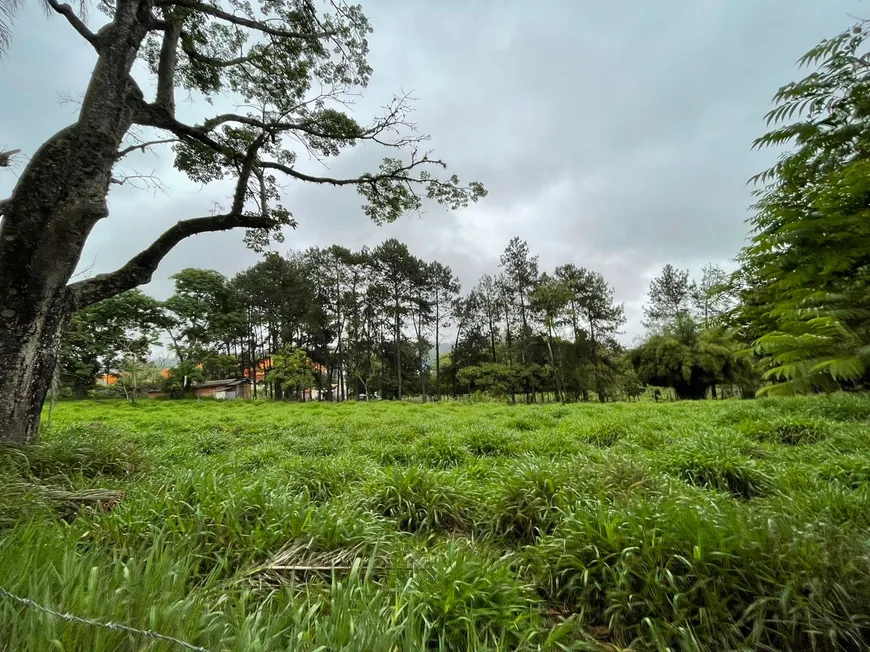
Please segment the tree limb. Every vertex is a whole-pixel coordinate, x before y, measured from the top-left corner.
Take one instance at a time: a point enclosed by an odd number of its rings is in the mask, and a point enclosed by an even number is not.
[[[54,0],[45,0],[46,4],[50,6],[55,12],[65,17],[72,27],[96,49],[99,50],[101,43],[99,37],[91,31],[87,26],[76,14],[72,7],[68,4],[62,4]]]
[[[226,12],[216,7],[193,0],[158,0],[153,4],[157,7],[185,7],[230,23],[256,30],[269,35],[281,37],[314,40],[338,35],[337,31],[314,32],[310,33],[289,31],[272,27],[262,21],[249,19]]]
[[[177,63],[177,51],[181,33],[181,25],[171,17],[167,15],[167,24],[163,34],[158,64],[157,77],[157,87],[155,104],[161,107],[171,115],[175,116],[175,103],[174,99],[175,85],[175,74]]]
[[[274,161],[261,161],[258,166],[265,169],[273,169],[283,172],[289,176],[308,182],[338,186],[370,184],[386,179],[390,179],[398,181],[418,181],[404,173],[423,165],[437,165],[445,167],[443,161],[423,157],[388,173],[371,174],[353,178],[345,178],[319,177],[306,174],[298,171],[294,168]]]
[[[88,280],[75,283],[69,286],[75,308],[79,309],[119,293],[149,282],[161,261],[179,242],[194,235],[243,227],[252,228],[271,228],[277,225],[274,220],[257,216],[229,213],[181,220],[167,230],[148,247],[134,257],[123,266],[113,272],[98,275]]]
[[[257,229],[268,229],[278,225],[277,221],[261,215],[252,215],[243,213],[248,184],[256,162],[258,152],[264,141],[262,134],[251,142],[239,167],[239,175],[230,212],[216,215],[181,220],[168,229],[149,246],[114,272],[98,275],[88,280],[71,284],[69,288],[74,308],[78,309],[137,286],[148,283],[163,258],[183,239],[202,233],[227,230],[242,227]]]
[[[181,48],[190,60],[201,64],[218,68],[226,68],[242,64],[252,60],[257,55],[246,55],[231,59],[220,59],[208,56],[201,53],[196,50],[185,37],[186,33],[182,32]]]
[[[169,144],[179,142],[175,137],[170,139],[163,139],[145,142],[130,146],[119,151],[116,156],[116,160],[118,160],[137,150],[141,150],[144,154],[146,148],[153,146],[163,144]]]

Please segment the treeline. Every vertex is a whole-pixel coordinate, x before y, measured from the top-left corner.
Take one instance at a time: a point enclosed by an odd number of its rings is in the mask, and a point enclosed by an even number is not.
[[[678,397],[716,396],[717,385],[738,383],[747,392],[754,391],[731,358],[738,347],[719,325],[728,304],[724,271],[709,266],[699,285],[669,265],[652,284],[646,314],[651,335],[643,347],[627,353],[616,339],[626,321],[623,306],[615,301],[612,289],[601,274],[569,263],[542,273],[526,242],[514,237],[501,256],[498,275],[485,275],[466,293],[448,265],[414,257],[403,243],[391,238],[375,248],[354,251],[338,246],[292,251],[284,257],[271,252],[261,262],[229,279],[212,270],[186,269],[174,275],[175,293],[162,303],[138,291],[130,291],[78,312],[66,335],[60,377],[70,392],[80,396],[95,388],[99,375],[108,374],[117,390],[134,396],[146,388],[161,387],[172,395],[183,395],[202,380],[244,376],[261,381],[252,387],[254,396],[294,399],[313,387],[324,400],[346,400],[364,395],[399,399],[411,395],[427,399],[481,392],[523,402],[634,399],[650,384],[673,388]],[[167,375],[147,359],[158,341],[168,347],[174,359]]]
[[[740,267],[733,275],[709,265],[698,282],[668,264],[651,284],[645,311],[646,338],[628,352],[616,340],[626,316],[601,274],[568,263],[544,273],[524,242],[514,238],[503,253],[497,276],[486,275],[465,293],[447,265],[418,260],[396,239],[355,253],[339,246],[270,256],[230,280],[213,271],[188,269],[176,275],[174,296],[160,303],[134,290],[79,312],[66,332],[62,362],[55,377],[80,396],[92,388],[99,373],[115,373],[123,390],[134,393],[142,382],[161,383],[182,395],[197,379],[265,373],[265,382],[254,390],[281,399],[315,384],[326,398],[346,399],[363,393],[398,398],[411,394],[424,397],[486,392],[515,400],[606,400],[637,397],[647,386],[671,388],[676,397],[754,396],[756,391],[801,392],[867,389],[870,384],[870,132],[867,128],[870,66],[855,64],[866,61],[870,22],[865,21],[808,52],[801,62],[817,68],[803,79],[780,88],[767,119],[773,130],[756,141],[755,146],[792,146],[773,167],[754,177],[757,186],[750,243],[737,256]],[[166,380],[145,359],[159,337],[165,337],[176,360]]]

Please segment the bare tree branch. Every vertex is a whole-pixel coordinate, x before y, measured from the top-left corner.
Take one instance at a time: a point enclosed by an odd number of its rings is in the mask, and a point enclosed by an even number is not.
[[[13,156],[20,153],[21,149],[13,149],[15,150],[4,151],[0,151],[0,167],[10,167],[10,162]]]
[[[101,44],[99,37],[91,31],[87,26],[76,14],[73,8],[68,4],[62,4],[54,0],[45,0],[46,3],[57,13],[65,17],[72,27],[96,49],[99,51]]]
[[[180,142],[175,138],[171,138],[169,139],[162,139],[140,143],[128,147],[121,150],[117,153],[116,160],[118,160],[138,150],[144,153],[147,148],[162,144],[170,144]]]
[[[268,229],[279,225],[276,221],[260,215],[245,214],[243,210],[249,183],[264,136],[262,135],[254,139],[248,147],[244,158],[239,165],[239,175],[230,212],[216,215],[181,220],[168,229],[149,246],[121,267],[113,272],[98,275],[88,280],[75,283],[69,286],[74,308],[78,309],[137,286],[150,282],[152,276],[162,260],[181,240],[202,233],[227,230],[242,227],[257,229]]]
[[[78,309],[97,302],[105,298],[149,282],[163,258],[182,240],[194,235],[243,227],[254,228],[270,228],[276,225],[274,221],[260,216],[256,216],[229,213],[181,220],[167,230],[148,247],[134,257],[123,266],[113,272],[98,275],[88,280],[74,283],[69,286],[74,307]]]
[[[110,183],[116,185],[123,185],[128,184],[133,187],[141,190],[150,189],[155,192],[159,191],[167,195],[168,189],[153,170],[151,174],[142,174],[135,172],[132,174],[122,174],[110,178]]]

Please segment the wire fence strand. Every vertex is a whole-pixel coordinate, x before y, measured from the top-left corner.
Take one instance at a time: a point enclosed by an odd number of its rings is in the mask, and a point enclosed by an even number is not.
[[[104,622],[78,616],[68,613],[62,613],[41,605],[30,599],[21,597],[11,593],[0,586],[0,598],[5,598],[20,605],[68,622],[139,636],[145,637],[174,644],[186,650],[194,652],[212,652],[205,648],[194,645],[180,639],[150,630],[143,630],[110,621]]]

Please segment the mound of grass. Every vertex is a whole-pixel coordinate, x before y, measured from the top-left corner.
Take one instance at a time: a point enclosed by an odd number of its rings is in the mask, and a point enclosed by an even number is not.
[[[740,427],[740,432],[761,442],[789,445],[804,445],[817,443],[825,439],[830,434],[827,424],[817,419],[803,418],[790,418],[786,417],[771,421],[744,422]]]
[[[146,460],[139,446],[131,442],[120,432],[99,423],[73,425],[51,429],[36,446],[9,450],[8,454],[23,457],[26,461],[28,472],[37,478],[49,480],[62,477],[79,476],[94,478],[101,476],[126,477],[143,470]]]
[[[447,467],[456,466],[466,461],[470,457],[470,452],[459,438],[440,434],[427,434],[417,439],[414,443],[411,454],[411,461],[428,467]]]
[[[473,455],[480,457],[504,457],[516,454],[520,446],[515,437],[503,431],[490,427],[476,427],[463,434],[461,440],[466,449]]]
[[[750,499],[767,494],[773,488],[774,480],[765,473],[756,461],[740,453],[741,441],[727,437],[715,437],[710,439],[700,438],[681,441],[674,446],[662,460],[668,471],[689,484],[729,493],[737,498]]]
[[[391,467],[384,470],[380,476],[369,482],[363,491],[364,495],[361,504],[375,514],[394,520],[400,530],[417,533],[436,531],[451,532],[465,530],[470,525],[472,501],[467,483],[463,483],[458,476],[426,469],[416,466],[405,468]]]
[[[484,526],[487,531],[510,542],[529,543],[540,535],[552,530],[563,510],[575,500],[579,494],[575,487],[574,469],[565,465],[554,465],[551,460],[528,459],[506,469],[492,482],[491,494],[486,498],[488,518]]]
[[[424,563],[410,580],[411,610],[424,624],[425,638],[430,649],[452,650],[467,649],[470,642],[489,649],[515,649],[528,638],[530,628],[540,624],[540,617],[535,608],[535,598],[532,586],[517,577],[509,557],[496,558],[466,543],[450,542],[443,545],[437,545],[422,558],[409,557],[409,561],[417,565]]]

